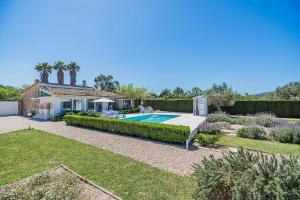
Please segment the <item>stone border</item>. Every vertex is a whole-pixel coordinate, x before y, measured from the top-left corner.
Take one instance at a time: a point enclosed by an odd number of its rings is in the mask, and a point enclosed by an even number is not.
[[[97,185],[85,178],[73,171],[64,165],[61,165],[51,170],[54,170],[61,167],[68,171],[76,176],[81,180],[86,183],[91,185],[96,188],[102,191],[112,197],[118,200],[121,200],[121,198],[116,196],[103,188]]]

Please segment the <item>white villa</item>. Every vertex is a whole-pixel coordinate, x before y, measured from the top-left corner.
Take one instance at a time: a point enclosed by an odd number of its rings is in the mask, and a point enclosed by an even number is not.
[[[112,109],[123,109],[130,108],[134,107],[134,100],[128,98],[122,97],[114,93],[105,91],[97,90],[91,87],[87,86],[85,81],[83,81],[83,84],[74,86],[68,85],[61,85],[54,83],[41,83],[37,81],[35,83],[25,90],[22,94],[21,109],[23,115],[31,115],[35,114],[43,118],[51,118],[64,111],[92,111],[101,112],[105,110]],[[105,100],[109,100],[112,102],[105,102]]]

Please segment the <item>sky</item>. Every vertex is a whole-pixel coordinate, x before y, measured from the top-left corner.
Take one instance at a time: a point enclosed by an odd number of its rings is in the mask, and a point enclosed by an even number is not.
[[[278,86],[294,81],[300,81],[300,1],[296,0],[41,0],[0,0],[0,84],[6,85],[19,86],[32,83],[39,75],[33,68],[38,62],[47,62],[51,64],[59,60],[67,62],[74,61],[80,65],[81,69],[78,75],[77,81],[87,80],[89,85],[93,85],[93,79],[100,74],[111,75],[122,84],[132,83],[137,86],[143,86],[155,92],[165,88],[174,89],[177,85],[187,90],[195,86],[205,89],[209,88],[213,83],[227,82],[233,89],[241,93],[247,92],[254,94],[273,90]],[[54,71],[50,77],[50,82],[56,82],[56,75]],[[67,72],[64,79],[69,83],[69,76]]]

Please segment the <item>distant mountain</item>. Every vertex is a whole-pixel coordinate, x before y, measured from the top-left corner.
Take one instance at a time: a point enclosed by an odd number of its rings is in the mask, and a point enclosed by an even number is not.
[[[271,92],[266,92],[255,94],[254,95],[254,96],[258,96],[259,97],[268,95],[274,93],[274,91],[269,91]]]

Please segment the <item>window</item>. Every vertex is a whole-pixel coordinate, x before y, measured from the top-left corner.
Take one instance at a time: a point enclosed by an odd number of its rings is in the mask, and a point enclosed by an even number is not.
[[[41,90],[39,92],[39,97],[43,97],[50,96],[49,94]]]
[[[123,108],[131,108],[131,100],[124,100],[123,103]]]
[[[82,100],[73,100],[73,110],[78,111],[83,110],[82,107]]]
[[[94,110],[94,101],[93,103],[94,99],[88,99],[87,102],[88,106],[88,110]]]
[[[62,102],[62,109],[66,111],[70,111],[72,107],[71,100],[67,101]]]

